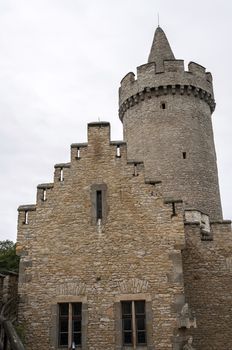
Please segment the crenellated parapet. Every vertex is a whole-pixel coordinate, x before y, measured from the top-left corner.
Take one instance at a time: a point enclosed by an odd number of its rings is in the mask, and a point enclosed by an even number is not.
[[[18,219],[18,223],[20,226],[23,225],[28,225],[31,219],[31,213],[35,212],[36,210],[36,206],[35,204],[32,204],[28,205],[22,205],[18,207],[18,211],[19,215]]]
[[[212,113],[215,108],[214,94],[213,93],[212,77],[211,73],[205,71],[205,68],[198,64],[191,61],[188,66],[188,71],[184,70],[184,60],[166,60],[164,63],[164,71],[162,72],[156,71],[156,64],[153,62],[137,67],[137,80],[133,72],[128,73],[122,80],[119,90],[119,116],[122,121],[125,111],[133,106],[147,99],[160,96],[164,96],[168,94],[173,95],[177,94],[191,96],[204,100],[209,106]]]

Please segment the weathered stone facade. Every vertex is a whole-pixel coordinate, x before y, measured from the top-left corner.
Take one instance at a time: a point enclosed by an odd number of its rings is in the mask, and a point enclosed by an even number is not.
[[[60,304],[81,303],[81,344],[79,348],[93,350],[107,349],[174,350],[183,349],[189,337],[193,335],[193,347],[199,350],[223,349],[228,350],[232,345],[230,328],[232,321],[231,275],[232,271],[232,239],[230,222],[222,220],[212,128],[210,117],[215,105],[213,97],[212,78],[201,66],[191,62],[188,72],[184,72],[182,60],[175,60],[164,33],[158,27],[147,65],[139,67],[137,81],[131,72],[122,81],[120,91],[120,116],[123,120],[125,141],[111,141],[109,122],[88,123],[88,142],[83,144],[71,144],[71,163],[55,165],[54,183],[38,185],[36,205],[19,206],[17,252],[21,256],[19,279],[19,321],[25,330],[27,350],[38,347],[42,350],[62,348],[61,333],[68,333],[68,348],[72,346],[72,314],[68,314],[68,330],[62,330],[61,323]],[[135,304],[143,300],[145,307],[145,331],[140,329]],[[123,302],[128,302],[132,308],[131,324],[127,330],[122,309]],[[131,326],[133,339],[130,345],[123,337]],[[139,341],[139,331],[146,334],[145,341]]]
[[[175,60],[170,48],[162,42],[168,41],[160,27],[156,32],[148,63],[137,68],[137,80],[132,72],[128,74],[121,81],[119,104],[120,117],[123,123],[124,131],[124,137],[128,146],[128,157],[144,161],[147,176],[155,177],[163,182],[164,196],[183,199],[187,207],[195,208],[207,213],[214,219],[221,219],[222,216],[217,171],[216,159],[212,127],[211,114],[215,107],[211,73],[205,72],[205,68],[191,61],[186,72],[183,60]],[[156,65],[156,61],[163,62],[163,66]],[[161,61],[163,57],[171,57],[167,60]]]

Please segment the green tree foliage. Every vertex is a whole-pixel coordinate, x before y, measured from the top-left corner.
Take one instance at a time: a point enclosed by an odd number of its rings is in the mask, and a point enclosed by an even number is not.
[[[9,240],[3,240],[5,241],[0,241],[0,273],[6,273],[9,271],[19,272],[18,271],[19,262],[19,258],[16,254],[16,244],[13,242]]]

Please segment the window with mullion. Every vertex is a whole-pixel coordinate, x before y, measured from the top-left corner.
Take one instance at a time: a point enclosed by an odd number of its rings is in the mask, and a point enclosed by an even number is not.
[[[60,347],[70,347],[72,342],[75,342],[75,345],[81,345],[81,324],[82,304],[80,303],[60,303],[59,306],[59,334],[58,343]]]
[[[146,328],[145,321],[146,323],[145,316],[145,301],[121,301],[122,317],[122,327],[123,343],[125,346],[146,345]]]

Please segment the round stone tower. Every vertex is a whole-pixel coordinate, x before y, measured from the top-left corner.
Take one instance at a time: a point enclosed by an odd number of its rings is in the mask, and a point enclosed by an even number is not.
[[[155,180],[162,180],[164,196],[168,198],[181,199],[185,202],[186,208],[197,209],[209,215],[211,220],[220,220],[222,216],[214,141],[211,118],[215,105],[211,73],[205,72],[205,68],[191,61],[186,72],[184,68],[184,62],[175,58],[164,32],[159,26],[155,33],[147,64],[137,67],[137,79],[133,73],[129,73],[122,79],[119,91],[119,115],[123,124],[124,136],[128,149],[128,158],[137,161],[144,161],[146,176]]]

